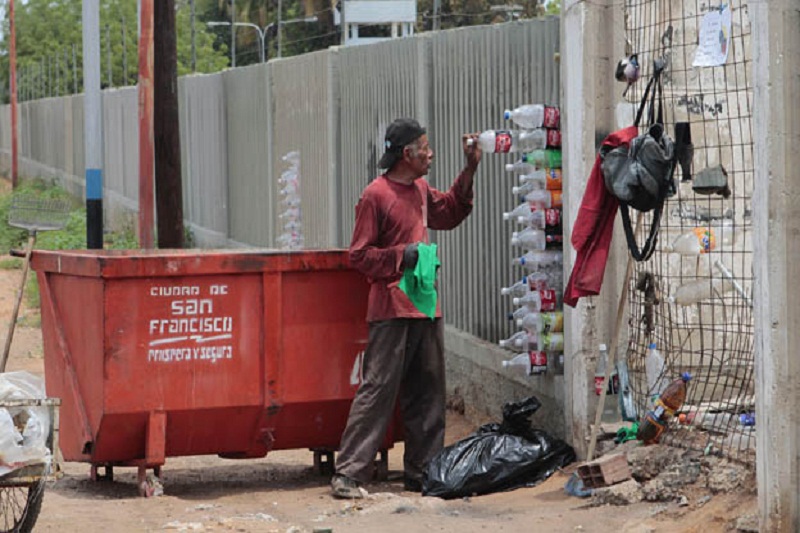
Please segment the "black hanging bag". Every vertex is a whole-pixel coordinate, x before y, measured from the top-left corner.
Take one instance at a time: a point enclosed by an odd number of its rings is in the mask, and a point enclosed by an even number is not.
[[[655,62],[653,75],[649,81],[638,109],[634,125],[638,128],[649,97],[648,123],[646,131],[632,139],[629,145],[617,147],[601,153],[602,161],[601,168],[607,190],[618,199],[628,246],[634,259],[638,261],[645,261],[650,258],[655,250],[662,212],[667,197],[674,195],[676,191],[673,176],[676,163],[675,144],[666,132],[663,119],[663,98],[662,75],[665,64],[660,60]],[[653,212],[649,235],[642,249],[638,247],[630,219],[629,206],[641,212]]]

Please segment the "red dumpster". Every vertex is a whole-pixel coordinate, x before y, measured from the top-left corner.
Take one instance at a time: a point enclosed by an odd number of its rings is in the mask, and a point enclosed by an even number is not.
[[[93,478],[101,465],[110,478],[114,465],[137,466],[144,491],[147,467],[158,470],[168,456],[216,454],[226,457],[261,457],[276,449],[309,448],[315,451],[315,465],[330,468],[359,379],[360,363],[367,337],[366,310],[368,286],[363,276],[349,267],[345,251],[294,252],[165,250],[36,251],[31,260],[40,285],[47,394],[62,399],[60,438],[64,460],[91,462]],[[401,422],[397,416],[386,435],[385,450],[401,437]],[[382,467],[386,464],[386,453],[381,453]]]

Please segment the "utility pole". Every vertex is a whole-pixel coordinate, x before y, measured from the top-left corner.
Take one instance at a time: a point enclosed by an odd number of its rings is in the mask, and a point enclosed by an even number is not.
[[[84,97],[84,119],[85,165],[87,225],[87,246],[91,249],[103,249],[103,217],[102,200],[103,196],[102,173],[103,164],[102,143],[102,116],[100,70],[101,70],[99,0],[83,0],[82,7],[83,57]]]
[[[153,6],[154,0],[139,0],[139,7],[138,82],[139,146],[139,203],[138,222],[139,244],[142,249],[154,249],[154,150],[153,127],[153,47],[154,43],[153,32],[154,21]]]
[[[11,120],[11,160],[12,158],[11,167],[12,189],[18,185],[18,128],[17,101],[16,58],[16,30],[14,6],[14,0],[9,0],[9,7],[10,33],[9,59]]]
[[[236,37],[235,8],[235,0],[229,0],[231,8],[231,68],[236,68]]]
[[[196,41],[195,18],[195,0],[190,0],[190,6],[191,14],[190,12],[191,28],[191,69],[193,73],[196,72]]]
[[[154,33],[154,128],[156,183],[156,212],[158,243],[159,248],[183,248],[183,199],[182,195],[178,100],[177,59],[174,0],[159,0],[154,3],[154,25],[160,29]]]

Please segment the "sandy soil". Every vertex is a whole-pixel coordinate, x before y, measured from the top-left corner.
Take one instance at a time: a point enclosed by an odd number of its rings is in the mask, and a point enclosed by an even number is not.
[[[681,531],[706,533],[731,531],[735,517],[756,512],[756,500],[752,492],[711,495],[701,488],[687,490],[688,505],[680,507],[677,503],[642,503],[621,507],[587,507],[587,501],[565,495],[563,488],[569,474],[558,473],[537,487],[450,501],[422,497],[402,490],[402,444],[389,451],[390,481],[368,485],[369,498],[357,503],[335,500],[329,495],[328,479],[314,473],[311,451],[299,450],[273,452],[263,459],[235,461],[212,456],[168,458],[162,473],[165,495],[146,499],[138,496],[134,468],[117,468],[114,482],[88,480],[89,465],[80,463],[63,463],[64,477],[46,487],[43,508],[35,531],[83,532],[87,531],[130,532],[162,530],[192,531],[299,532],[327,531],[342,532],[486,532],[574,531],[615,532]],[[44,374],[41,335],[38,327],[16,327],[8,368]],[[19,285],[21,270],[0,270],[0,339],[5,339],[11,313]],[[448,414],[447,442],[454,442],[472,432],[476,425],[455,413]],[[37,310],[22,307],[23,324],[36,324]],[[0,195],[8,182],[0,178]]]

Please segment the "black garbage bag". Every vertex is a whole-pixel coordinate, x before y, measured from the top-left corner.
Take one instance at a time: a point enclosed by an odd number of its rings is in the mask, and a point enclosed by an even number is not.
[[[447,499],[509,490],[525,486],[533,486],[548,478],[558,469],[576,460],[574,450],[564,441],[552,437],[545,432],[531,427],[530,417],[541,405],[536,397],[532,396],[524,400],[505,404],[503,408],[503,422],[483,425],[475,433],[444,449],[431,459],[423,476],[423,495]]]

